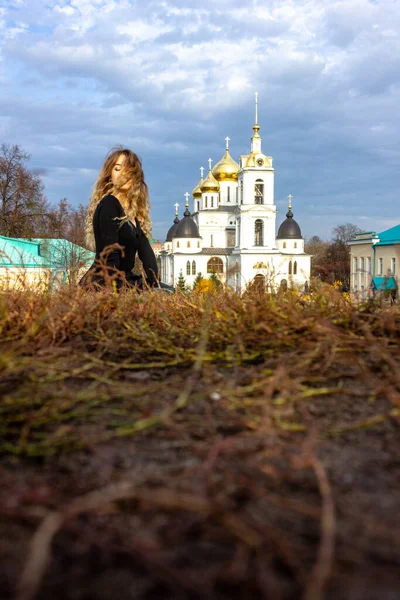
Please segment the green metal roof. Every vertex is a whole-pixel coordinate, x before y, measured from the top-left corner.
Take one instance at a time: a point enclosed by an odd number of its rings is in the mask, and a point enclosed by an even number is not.
[[[399,240],[395,240],[382,242],[378,242],[373,246],[391,246],[400,243],[400,238]]]
[[[37,239],[11,238],[4,236],[0,236],[0,266],[9,266],[36,268],[48,268],[57,269],[67,267],[70,261],[70,257],[74,255],[85,264],[90,264],[94,261],[95,254],[85,249],[62,238],[48,239]]]
[[[16,238],[8,238],[4,236],[0,236],[0,266],[11,266],[35,268],[42,268],[48,266],[46,260],[39,255],[39,243],[28,240]]]
[[[350,245],[358,243],[369,243],[373,242],[374,239],[378,239],[378,234],[374,231],[370,231],[366,232],[362,231],[364,232],[359,232],[355,234],[349,239],[348,244]]]
[[[379,242],[375,245],[387,245],[391,243],[400,243],[400,224],[399,224],[382,232],[378,234]]]

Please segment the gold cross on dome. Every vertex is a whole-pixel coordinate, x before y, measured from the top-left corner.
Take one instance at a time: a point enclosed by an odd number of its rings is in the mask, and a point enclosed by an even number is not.
[[[208,159],[209,167],[209,171],[211,171],[212,167],[212,159],[210,158]]]
[[[188,201],[190,195],[187,191],[184,195],[186,199],[186,202],[185,206],[188,207],[189,203],[189,199]]]
[[[228,136],[225,138],[226,144],[226,150],[229,150],[229,143],[230,139]]]

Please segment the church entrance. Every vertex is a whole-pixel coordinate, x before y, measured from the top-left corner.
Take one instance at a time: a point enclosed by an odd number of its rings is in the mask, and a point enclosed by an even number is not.
[[[265,276],[262,274],[257,274],[254,279],[254,289],[258,290],[256,291],[264,292],[265,290]]]

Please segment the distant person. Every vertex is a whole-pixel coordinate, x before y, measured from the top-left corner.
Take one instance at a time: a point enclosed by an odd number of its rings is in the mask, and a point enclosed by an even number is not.
[[[91,289],[100,289],[113,279],[118,289],[125,286],[142,288],[156,286],[158,279],[158,269],[155,255],[148,239],[151,229],[149,196],[140,158],[130,150],[118,146],[108,154],[93,189],[89,206],[86,233],[87,243],[96,253],[95,261],[88,271],[79,282],[80,286]],[[135,262],[136,253],[142,261],[146,279],[132,272]],[[117,243],[121,248],[116,247],[106,250]]]

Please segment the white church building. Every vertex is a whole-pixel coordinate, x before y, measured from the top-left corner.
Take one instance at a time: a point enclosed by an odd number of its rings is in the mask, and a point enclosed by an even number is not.
[[[200,180],[193,192],[193,212],[189,212],[189,194],[185,193],[186,205],[183,217],[179,221],[177,203],[175,219],[167,234],[164,249],[161,253],[161,280],[170,285],[176,285],[180,272],[185,279],[187,285],[192,286],[199,272],[205,279],[215,272],[221,281],[241,293],[253,280],[267,288],[275,289],[282,285],[301,289],[307,288],[310,277],[310,256],[304,252],[304,243],[299,225],[293,218],[290,194],[288,211],[276,234],[276,219],[277,211],[274,201],[274,171],[272,157],[263,154],[259,131],[257,97],[256,93],[256,115],[249,155],[241,155],[237,164],[229,154],[229,138],[226,138],[226,152],[213,168],[209,158],[209,171],[204,180],[202,167]]]

